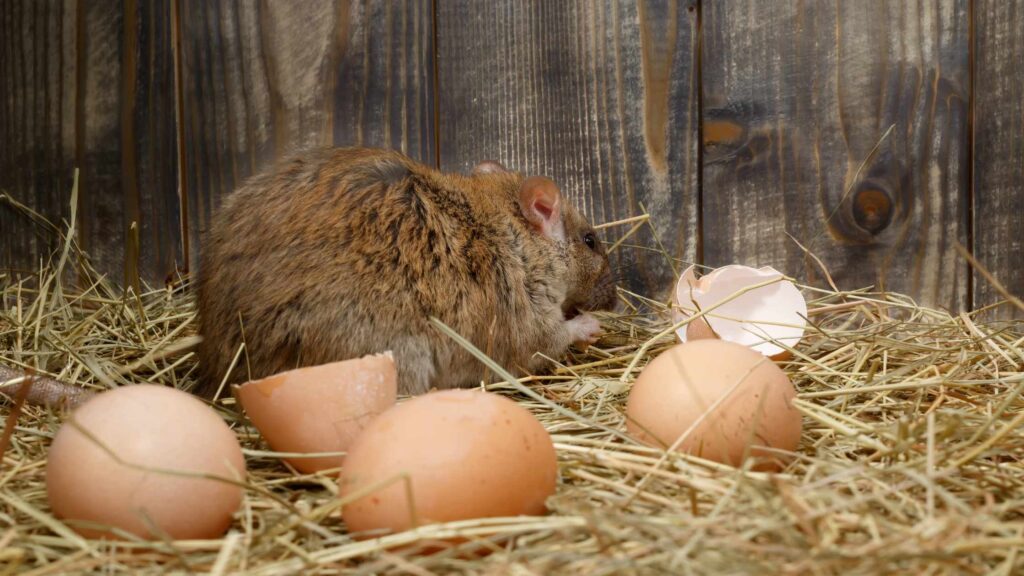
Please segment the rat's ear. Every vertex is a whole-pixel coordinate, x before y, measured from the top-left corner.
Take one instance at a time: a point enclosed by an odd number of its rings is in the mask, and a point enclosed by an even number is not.
[[[483,161],[475,166],[471,171],[471,175],[492,174],[496,173],[507,172],[507,169],[501,164],[495,161]]]
[[[532,176],[523,181],[519,194],[520,208],[526,219],[534,229],[555,240],[563,240],[565,236],[561,210],[561,194],[556,184],[550,179],[540,176]]]

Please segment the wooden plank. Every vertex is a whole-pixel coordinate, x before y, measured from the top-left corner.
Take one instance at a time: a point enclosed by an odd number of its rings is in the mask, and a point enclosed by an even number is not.
[[[979,0],[974,4],[975,48],[975,97],[973,170],[974,184],[974,252],[979,261],[1015,296],[1024,298],[1024,73],[1024,3],[999,0]],[[974,307],[981,307],[1004,299],[980,274],[974,274]],[[1020,310],[1010,306],[1003,306],[996,311],[1000,317],[1024,317]]]
[[[915,296],[921,303],[961,309],[968,305],[968,271],[953,246],[968,239],[969,13],[967,0],[801,1],[722,0],[704,3],[703,90],[703,221],[705,262],[712,265],[735,263],[773,266],[803,281],[823,285],[823,278],[814,264],[787,236],[788,232],[824,261],[840,289],[852,289],[870,285]]]
[[[63,5],[57,2],[12,1],[0,2],[0,146],[0,190],[59,224],[71,212],[69,203],[74,149],[73,117],[65,103],[73,94],[73,77],[66,56],[73,53],[74,35],[69,32],[75,21],[66,14]],[[55,244],[52,237],[44,234],[22,214],[15,211],[6,202],[0,202],[0,268],[32,273],[37,267],[39,256],[45,256]]]
[[[134,274],[131,267],[136,263],[142,277],[158,284],[172,279],[185,268],[181,236],[181,215],[178,180],[178,129],[175,113],[174,61],[170,1],[152,2],[144,0],[124,0],[126,25],[122,53],[124,79],[121,84],[121,146],[122,188],[126,206],[122,220],[126,236],[131,233],[133,222],[137,223],[138,249],[126,253],[126,278],[131,279]],[[132,246],[136,242],[128,237],[125,245]]]
[[[696,64],[697,12],[692,2],[606,1],[539,2],[450,0],[437,4],[440,166],[444,169],[465,171],[481,160],[494,159],[517,171],[552,176],[593,222],[607,222],[639,214],[645,205],[667,253],[683,262],[694,262],[697,243],[697,68]],[[675,276],[667,258],[652,249],[658,244],[647,229],[628,242],[649,248],[621,248],[615,260],[627,287],[661,297]],[[605,238],[610,240],[626,230],[615,230]]]
[[[325,0],[304,0],[300,2],[250,2],[181,0],[182,78],[189,234],[191,246],[196,247],[210,215],[222,197],[250,175],[294,149],[320,144],[379,146],[398,149],[421,161],[435,164],[432,4],[427,0],[405,2]],[[192,248],[189,257],[196,264],[198,250]]]
[[[95,266],[114,280],[136,284],[139,277],[160,282],[173,273],[180,254],[178,235],[175,124],[173,113],[172,67],[168,3],[38,1],[10,0],[0,8],[0,76],[0,139],[4,144],[0,160],[0,186],[18,200],[57,224],[69,217],[74,167],[80,167],[77,233],[81,246],[89,252]],[[37,228],[7,206],[0,206],[0,226],[5,230],[1,266],[33,271],[39,258],[45,258],[54,245],[52,237],[37,237]],[[137,228],[137,241],[127,242],[131,229]]]

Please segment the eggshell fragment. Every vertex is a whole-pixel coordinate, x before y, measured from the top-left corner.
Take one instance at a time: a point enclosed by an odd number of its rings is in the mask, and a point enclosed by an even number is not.
[[[284,372],[236,387],[235,394],[251,421],[274,451],[303,454],[344,452],[372,419],[395,404],[397,395],[397,371],[390,352]],[[345,455],[284,458],[300,472],[309,473],[340,466]]]
[[[143,538],[202,539],[219,537],[229,526],[242,501],[243,489],[232,482],[195,476],[200,474],[243,482],[247,471],[237,437],[215,411],[191,395],[166,386],[136,385],[109,390],[90,399],[76,409],[58,431],[50,448],[46,468],[47,495],[55,516],[68,520],[72,528],[86,537],[117,538],[106,526],[118,528]],[[70,521],[96,523],[95,528]]]
[[[758,449],[763,447],[792,452],[798,447],[802,426],[800,412],[791,405],[796,391],[785,373],[767,358],[747,347],[722,340],[705,339],[688,342],[670,348],[651,361],[639,375],[630,392],[626,411],[628,432],[642,442],[667,449],[678,442],[676,450],[738,467],[747,455],[759,458],[754,470],[779,469],[787,460],[783,455]]]
[[[685,326],[685,341],[705,339],[718,339],[718,336],[702,316],[695,319]]]
[[[678,281],[672,300],[673,321],[677,323],[700,311],[708,311],[703,317],[696,319],[676,332],[681,342],[705,338],[719,338],[747,346],[776,360],[788,357],[790,353],[783,345],[793,348],[802,337],[806,323],[807,311],[806,302],[797,287],[772,267],[753,268],[736,265],[730,265],[713,271],[699,279],[695,277],[693,265],[686,269]],[[724,302],[743,289],[774,280],[775,281],[751,290]]]
[[[369,491],[366,495],[344,506],[342,512],[347,528],[356,534],[370,531],[395,532],[430,523],[479,518],[544,514],[546,500],[555,490],[557,475],[557,459],[550,436],[534,416],[514,402],[494,394],[469,390],[453,390],[426,394],[397,405],[374,420],[352,446],[340,477],[341,498]]]

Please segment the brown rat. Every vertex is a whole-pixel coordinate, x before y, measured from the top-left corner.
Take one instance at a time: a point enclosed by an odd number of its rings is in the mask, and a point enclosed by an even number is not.
[[[554,181],[538,176],[524,177],[493,162],[482,163],[469,175],[443,173],[393,151],[362,148],[322,148],[302,153],[251,179],[226,198],[210,225],[202,247],[198,284],[201,384],[197,392],[210,396],[217,390],[244,337],[247,357],[239,361],[228,382],[267,376],[276,372],[390,350],[395,356],[402,393],[477,385],[482,375],[481,364],[428,321],[432,316],[439,319],[517,374],[542,370],[546,363],[563,355],[573,342],[593,342],[601,327],[587,311],[611,308],[616,295],[606,253],[589,223],[564,199]]]
[[[574,341],[592,341],[600,327],[586,311],[611,307],[615,293],[606,255],[592,228],[562,196],[554,182],[542,177],[525,178],[492,161],[479,164],[470,176],[441,173],[395,152],[353,148],[320,149],[301,154],[254,178],[226,199],[213,221],[204,244],[199,282],[202,381],[196,392],[209,396],[217,390],[245,332],[248,359],[235,367],[231,382],[269,375],[277,371],[388,350],[395,354],[404,393],[477,384],[482,373],[479,363],[427,321],[436,316],[514,372],[541,370],[548,358],[559,358]],[[76,405],[93,394],[76,386],[36,377],[27,400],[32,404]],[[25,373],[0,366],[0,393],[14,395]]]

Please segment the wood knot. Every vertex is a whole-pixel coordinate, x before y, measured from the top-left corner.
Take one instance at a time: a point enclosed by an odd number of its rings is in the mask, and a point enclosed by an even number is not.
[[[706,120],[703,125],[703,143],[705,147],[710,148],[718,146],[733,146],[739,144],[741,138],[744,134],[744,128],[736,122],[724,119]]]
[[[862,229],[873,235],[877,235],[891,223],[893,214],[893,202],[888,192],[875,186],[868,186],[857,191],[853,199],[852,208],[854,221]]]

